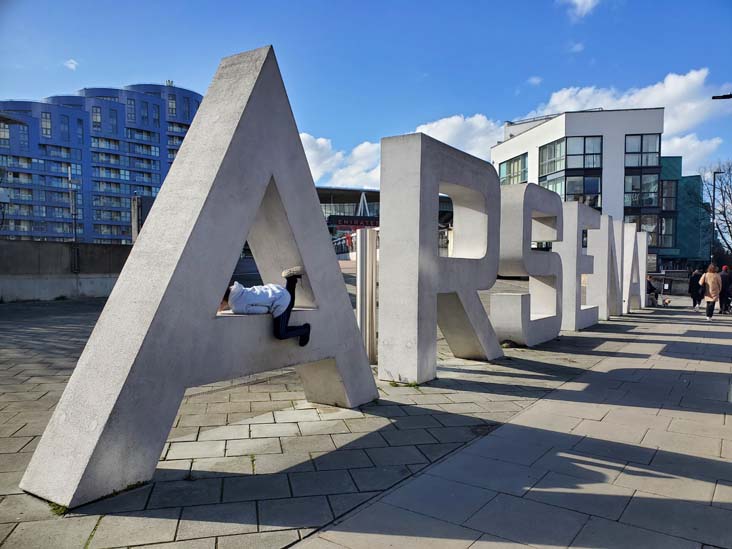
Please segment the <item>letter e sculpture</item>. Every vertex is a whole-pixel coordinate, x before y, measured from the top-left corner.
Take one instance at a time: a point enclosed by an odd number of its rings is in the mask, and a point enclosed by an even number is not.
[[[532,242],[552,242],[561,241],[563,237],[563,209],[561,197],[556,193],[532,183],[501,186],[501,222],[499,275],[504,276],[529,276],[529,293],[517,294],[499,293],[490,295],[490,316],[500,341],[509,340],[528,346],[533,346],[555,338],[561,329],[562,309],[562,264],[559,253],[532,249]]]

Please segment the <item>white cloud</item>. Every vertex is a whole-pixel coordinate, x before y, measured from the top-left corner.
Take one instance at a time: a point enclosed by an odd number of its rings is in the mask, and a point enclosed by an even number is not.
[[[730,84],[719,86],[708,83],[708,69],[703,68],[681,75],[671,73],[659,82],[643,87],[624,90],[595,87],[568,87],[552,93],[548,100],[526,115],[528,117],[601,107],[607,109],[630,108],[665,107],[665,122],[663,154],[684,156],[684,173],[696,173],[700,166],[710,162],[710,157],[723,143],[719,137],[699,138],[695,132],[700,125],[714,117],[732,114],[732,101],[712,101],[711,96],[729,88]],[[334,150],[330,140],[303,133],[301,137],[315,179],[320,185],[379,188],[380,157],[379,144],[365,141],[349,152]],[[479,113],[471,116],[455,115],[419,125],[414,131],[424,133],[475,156],[488,160],[491,146],[503,138],[503,129],[500,122]]]
[[[585,45],[581,42],[570,42],[568,49],[569,52],[574,54],[576,53],[580,53],[584,51]]]
[[[72,58],[70,58],[63,63],[63,66],[72,71],[76,71],[79,65],[78,61]]]
[[[684,136],[664,137],[662,145],[662,154],[665,156],[683,156],[683,171],[684,175],[698,174],[700,169],[709,163],[711,155],[716,151],[723,142],[721,138],[717,137],[709,139],[699,139],[695,132]]]
[[[317,138],[307,133],[301,133],[300,135],[308,162],[310,166],[312,174],[314,180],[317,181],[326,173],[330,172],[337,168],[343,161],[344,155],[343,151],[333,151],[331,139],[321,138]]]
[[[613,88],[583,87],[569,87],[554,92],[547,103],[541,105],[528,116],[533,116],[593,108],[603,108],[607,109],[665,107],[665,124],[664,131],[667,136],[677,135],[690,130],[713,116],[727,112],[732,112],[732,105],[727,105],[722,101],[713,101],[711,97],[720,87],[708,85],[706,81],[709,72],[706,67],[682,75],[670,73],[660,82],[641,88],[634,88],[624,91],[620,91]]]
[[[541,84],[543,80],[543,78],[539,76],[532,76],[527,79],[527,83],[533,86],[537,86]]]
[[[560,4],[566,4],[570,7],[568,12],[572,21],[577,21],[590,14],[596,7],[599,4],[600,0],[559,0]]]
[[[424,133],[434,138],[485,160],[490,159],[490,149],[503,135],[503,129],[500,122],[491,120],[482,114],[476,114],[467,118],[463,115],[455,115],[417,126],[415,131]]]

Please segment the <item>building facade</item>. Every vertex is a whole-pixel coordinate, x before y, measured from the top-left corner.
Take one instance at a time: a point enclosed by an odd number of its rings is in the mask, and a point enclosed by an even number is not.
[[[492,161],[498,172],[502,184],[533,182],[556,192],[566,201],[579,201],[627,223],[635,223],[639,230],[649,232],[649,271],[685,267],[689,259],[696,258],[700,244],[687,246],[682,250],[677,228],[680,215],[683,219],[702,216],[701,203],[678,200],[682,184],[685,192],[694,192],[695,179],[682,178],[681,157],[661,157],[661,142],[664,120],[664,108],[647,109],[593,110],[570,112],[507,123],[504,128],[504,140],[491,149]]]
[[[5,207],[5,222],[0,229],[0,238],[122,244],[131,242],[131,198],[135,196],[156,196],[203,97],[192,91],[170,85],[143,84],[119,88],[84,88],[75,95],[50,97],[40,101],[0,101],[0,186],[6,189],[11,202]]]

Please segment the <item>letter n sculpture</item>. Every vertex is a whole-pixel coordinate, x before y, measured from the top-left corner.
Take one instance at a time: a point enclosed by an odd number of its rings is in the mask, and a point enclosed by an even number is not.
[[[297,366],[308,400],[353,408],[377,397],[377,391],[330,239],[275,56],[271,46],[223,59],[157,199],[22,480],[21,489],[70,508],[151,479],[186,389],[288,366]],[[263,280],[280,282],[281,269],[300,264],[306,269],[292,317],[293,324],[311,323],[311,343],[300,348],[296,340],[278,341],[272,335],[271,315],[217,314],[217,309],[246,240],[249,244]]]

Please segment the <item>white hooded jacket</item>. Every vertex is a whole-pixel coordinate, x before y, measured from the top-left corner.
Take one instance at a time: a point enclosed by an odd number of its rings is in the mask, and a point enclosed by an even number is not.
[[[263,286],[244,287],[236,281],[230,288],[230,293],[228,302],[232,312],[236,314],[265,314],[271,312],[274,317],[279,317],[287,308],[290,302],[290,295],[284,287],[274,284],[267,284]]]

